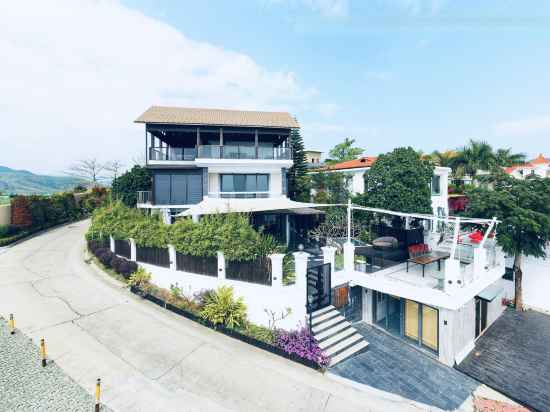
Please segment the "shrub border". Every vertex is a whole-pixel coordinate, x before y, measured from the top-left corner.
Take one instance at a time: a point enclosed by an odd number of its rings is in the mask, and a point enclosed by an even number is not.
[[[290,354],[278,347],[242,333],[234,329],[228,328],[222,325],[215,325],[209,321],[204,319],[189,311],[177,307],[132,285],[129,291],[143,298],[176,314],[184,317],[216,331],[251,345],[300,364],[318,371],[324,370],[314,361],[300,357],[294,354]]]
[[[18,243],[39,235],[48,231],[54,229],[73,223],[88,219],[89,215],[72,220],[70,219],[52,224],[29,229],[22,229],[22,231],[14,235],[7,237],[0,238],[0,247],[13,246]]]

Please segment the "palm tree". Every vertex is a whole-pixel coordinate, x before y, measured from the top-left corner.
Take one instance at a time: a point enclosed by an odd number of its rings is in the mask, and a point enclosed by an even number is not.
[[[491,145],[484,141],[477,141],[472,139],[467,145],[458,150],[456,157],[453,160],[454,165],[453,170],[462,171],[466,174],[472,177],[476,175],[478,170],[490,170],[497,164],[495,155]]]
[[[441,152],[437,151],[432,152],[429,158],[435,165],[443,167],[453,167],[457,153],[457,152],[452,150],[448,150]]]
[[[526,162],[526,155],[523,153],[512,153],[510,148],[505,149],[498,149],[495,154],[495,159],[497,165],[502,167],[511,166],[519,164],[522,164]]]

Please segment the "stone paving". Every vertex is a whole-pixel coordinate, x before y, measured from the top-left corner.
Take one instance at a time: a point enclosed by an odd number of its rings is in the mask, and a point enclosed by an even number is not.
[[[13,335],[9,334],[6,321],[0,317],[0,411],[56,411],[65,412],[92,411],[94,407],[94,400],[92,395],[88,393],[80,386],[65,374],[55,363],[51,362],[44,368],[40,365],[39,349],[29,338],[18,331]],[[102,408],[101,411],[108,411],[108,408]],[[91,382],[92,390],[95,382]]]
[[[458,367],[458,369],[530,408],[541,411],[550,411],[550,316],[533,311],[517,312],[509,308],[503,314],[476,342],[475,348]]]
[[[398,339],[378,329],[361,322],[354,325],[370,344],[367,350],[340,363],[330,369],[332,373],[378,389],[396,394],[406,398],[445,410],[453,410],[459,408],[473,393],[479,387],[479,383],[460,372],[444,365],[435,359],[410,346]]]

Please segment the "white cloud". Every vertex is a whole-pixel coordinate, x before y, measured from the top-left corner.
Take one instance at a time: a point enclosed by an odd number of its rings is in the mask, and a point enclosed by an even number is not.
[[[545,116],[540,116],[532,117],[511,121],[506,121],[498,123],[494,126],[494,131],[497,136],[510,136],[514,137],[537,134],[538,133],[550,133],[550,114]]]
[[[116,1],[68,0],[31,2],[20,0],[4,4],[0,19],[0,53],[4,58],[0,67],[0,122],[2,126],[0,164],[39,171],[62,171],[74,160],[97,155],[102,160],[117,159],[127,162],[145,149],[143,126],[133,124],[133,120],[151,105],[156,104],[202,107],[224,107],[265,110],[288,110],[294,113],[310,104],[317,91],[300,84],[292,72],[273,71],[259,65],[249,56],[190,39],[169,25],[127,8]]]

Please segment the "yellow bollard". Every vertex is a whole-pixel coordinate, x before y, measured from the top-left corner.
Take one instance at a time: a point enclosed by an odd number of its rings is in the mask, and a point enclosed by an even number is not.
[[[96,382],[95,399],[95,412],[100,412],[100,400],[101,384],[101,380],[99,377]]]
[[[40,342],[40,347],[41,361],[42,367],[45,367],[46,365],[46,352],[45,341],[43,337]]]
[[[12,336],[15,332],[15,322],[13,314],[10,314],[8,324],[10,333]]]

